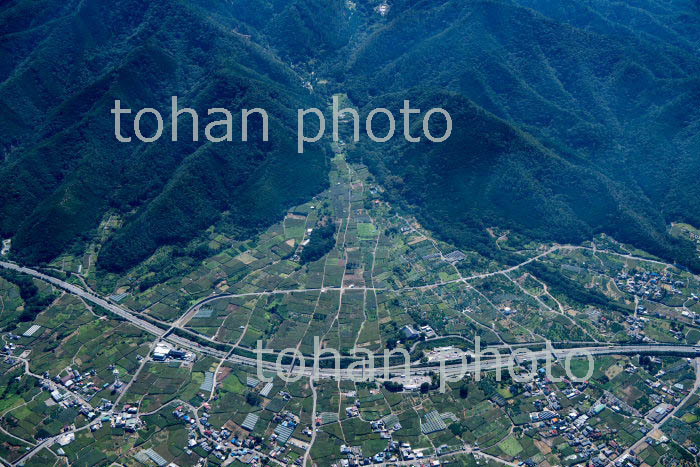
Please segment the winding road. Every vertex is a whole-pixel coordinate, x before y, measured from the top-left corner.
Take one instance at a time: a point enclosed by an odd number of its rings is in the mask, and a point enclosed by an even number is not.
[[[233,354],[206,346],[175,335],[166,335],[167,331],[139,317],[135,313],[110,302],[77,286],[27,267],[7,262],[0,262],[0,267],[23,273],[44,281],[104,308],[157,337],[192,351],[210,355],[230,362],[251,366],[258,366],[257,359]],[[566,349],[555,349],[553,357],[561,359],[596,355],[650,353],[658,354],[677,353],[700,355],[700,345],[673,345],[654,344],[650,345],[606,345],[579,347]],[[478,366],[474,363],[464,365],[460,363],[450,363],[439,367],[446,375],[452,377],[475,371]],[[483,371],[507,367],[512,364],[510,357],[504,354],[503,358],[491,358],[483,360],[479,369]],[[367,371],[362,368],[339,369],[340,378],[358,380],[367,377]],[[404,364],[375,368],[375,375],[384,374],[385,369],[388,373],[400,372],[405,368]],[[311,377],[313,372],[313,364],[294,367],[294,373]],[[528,359],[544,360],[552,356],[547,350],[529,352]],[[319,378],[336,377],[337,369],[320,368],[318,372]],[[411,365],[411,375],[420,375],[436,368]],[[274,371],[279,370],[274,362],[262,361],[260,365],[264,369]],[[280,371],[289,371],[280,367]],[[538,257],[532,257],[531,261]]]

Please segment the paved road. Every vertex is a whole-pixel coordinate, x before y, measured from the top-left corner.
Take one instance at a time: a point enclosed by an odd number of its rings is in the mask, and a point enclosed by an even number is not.
[[[61,437],[71,433],[74,434],[89,429],[93,425],[101,422],[99,420],[95,420],[81,427],[61,433],[61,434],[45,439],[41,442],[32,448],[32,450],[28,452],[14,463],[9,465],[16,466],[20,466],[24,465],[36,454],[43,448],[49,448],[55,444]]]
[[[35,270],[10,263],[0,261],[0,267],[24,273],[45,281],[95,304],[105,308],[142,329],[161,339],[166,334],[165,330],[137,316],[131,311],[125,309],[79,287]],[[556,349],[554,353],[556,358],[579,357],[587,355],[634,354],[642,352],[661,353],[683,352],[700,354],[700,346],[682,345],[656,345],[612,346],[608,345],[590,346],[567,349]],[[228,361],[254,367],[258,364],[256,359],[231,354],[227,356],[227,352],[196,343],[177,335],[168,335],[165,339],[183,348],[219,358],[224,358]],[[440,368],[447,376],[454,377],[475,371],[477,365],[473,363],[465,365],[452,363]],[[482,371],[508,367],[511,363],[508,355],[501,358],[489,358],[482,361],[479,367]],[[339,373],[341,378],[361,380],[367,377],[367,371],[360,368],[340,369]],[[313,375],[312,361],[307,361],[305,367],[295,366],[294,373],[309,377]],[[421,367],[411,366],[410,371],[411,375],[419,375],[431,370],[435,371],[436,367]],[[548,357],[547,350],[531,352],[527,357],[531,359],[544,360]],[[335,376],[338,372],[334,369],[320,368],[317,375],[322,378]],[[404,365],[387,366],[388,373],[400,373],[405,369]],[[263,361],[261,365],[264,369],[277,371],[276,363]],[[384,373],[384,367],[375,369],[375,376]]]
[[[677,413],[678,410],[685,405],[688,401],[700,388],[700,357],[694,359],[694,363],[696,374],[696,379],[693,387],[685,398],[670,412],[661,420],[653,425],[652,429],[649,432],[649,434],[660,428]],[[618,458],[624,460],[634,451],[634,455],[638,454],[638,450],[645,442],[648,436],[643,436],[642,438],[622,453]]]
[[[476,274],[470,276],[428,284],[393,289],[378,287],[327,287],[303,289],[289,289],[242,293],[238,294],[228,293],[212,295],[204,298],[190,307],[176,322],[184,325],[201,306],[221,299],[285,294],[312,292],[321,292],[338,291],[343,292],[350,289],[364,291],[381,291],[396,292],[416,290],[426,290],[436,287],[459,283],[467,284],[471,281],[509,273],[558,251],[587,250],[596,253],[607,254],[623,258],[667,266],[675,267],[675,265],[660,261],[628,254],[618,253],[584,246],[568,245],[555,245],[544,251],[518,264],[501,270]]]
[[[310,456],[311,447],[312,447],[315,441],[318,429],[316,424],[317,412],[317,392],[313,380],[310,380],[310,388],[312,392],[312,405],[311,418],[312,434],[308,449],[305,450],[303,458],[302,466],[306,467]]]
[[[391,462],[387,462],[379,464],[373,464],[373,466],[386,467],[399,465],[404,466],[414,466],[425,465],[429,463],[432,458],[448,458],[462,454],[473,454],[477,459],[482,458],[488,459],[511,467],[518,467],[517,463],[504,460],[492,455],[476,450],[471,447],[465,447],[465,448],[442,455],[432,456],[422,459],[407,460]]]
[[[34,270],[11,263],[0,261],[0,266],[4,268],[27,274],[42,280],[100,306],[118,315],[150,333],[161,337],[166,331],[140,318],[118,306],[117,306],[98,296],[84,290],[77,286]]]
[[[23,273],[44,281],[92,303],[100,306],[160,339],[164,339],[189,350],[214,356],[223,360],[250,366],[258,366],[256,359],[235,355],[193,342],[185,338],[174,335],[165,336],[167,331],[141,318],[131,311],[114,304],[95,294],[77,286],[32,269],[7,262],[0,261],[0,267]],[[659,353],[683,352],[700,354],[700,345],[639,345],[627,346],[600,345],[563,349],[554,349],[554,356],[546,350],[531,352],[520,360],[545,360],[549,358],[565,359],[589,355],[626,354],[634,354],[642,352]],[[443,362],[439,368],[448,378],[458,378],[478,369],[482,371],[508,367],[513,364],[510,355],[505,355],[501,358],[488,358],[479,363],[461,364],[447,364]],[[362,380],[367,377],[366,370],[359,368],[339,370],[340,378]],[[53,444],[58,437],[52,437],[41,442],[21,459],[24,462],[43,447],[47,447]],[[294,372],[309,377],[314,377],[313,369],[310,363],[303,367],[299,366],[295,367]],[[512,270],[564,247],[555,247],[512,268]],[[413,366],[409,371],[411,375],[420,375],[437,368],[422,368]],[[338,375],[334,369],[319,369],[317,375],[322,378]],[[282,291],[263,292],[239,295],[259,295],[301,292],[305,290],[286,290]],[[700,388],[700,357],[695,360],[698,374],[692,394]],[[387,372],[401,374],[405,368],[402,364],[387,367]],[[690,395],[685,400],[654,427],[659,427],[674,414],[688,399]],[[264,361],[261,366],[269,370],[276,370],[276,364]],[[625,456],[640,446],[643,441],[641,440],[622,454]],[[209,301],[224,297],[214,296],[195,305],[200,306]],[[384,373],[383,368],[376,368],[374,375],[380,377]],[[91,423],[74,430],[79,431],[90,428]],[[502,273],[502,271],[480,275],[484,277]],[[320,291],[330,290],[329,288],[313,289]],[[170,325],[169,330],[173,329],[175,325]],[[464,277],[461,281],[472,279]],[[366,290],[382,290],[372,288]],[[308,459],[308,451],[304,460]]]

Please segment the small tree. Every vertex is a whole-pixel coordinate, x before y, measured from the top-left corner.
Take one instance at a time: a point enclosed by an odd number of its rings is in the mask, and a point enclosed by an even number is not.
[[[465,384],[464,384],[460,387],[459,392],[459,394],[462,399],[466,399],[467,398],[469,394],[469,390],[467,385]]]
[[[246,401],[249,405],[254,406],[256,406],[260,404],[260,398],[257,394],[250,392],[248,392],[246,396]]]
[[[451,424],[450,423],[449,428],[450,430],[454,436],[460,436],[463,434],[464,430],[463,426],[459,423],[456,422]]]

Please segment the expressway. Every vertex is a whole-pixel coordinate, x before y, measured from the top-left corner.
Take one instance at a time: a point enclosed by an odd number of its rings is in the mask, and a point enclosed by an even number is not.
[[[234,363],[246,365],[280,373],[289,369],[271,362],[233,354],[197,343],[180,336],[168,334],[168,330],[163,329],[143,319],[133,312],[117,305],[77,286],[35,270],[12,263],[0,261],[0,267],[26,274],[51,284],[65,291],[106,309],[160,339],[165,340],[190,351],[208,355]],[[700,356],[700,345],[671,345],[654,344],[650,345],[606,345],[590,346],[562,349],[531,351],[524,355],[520,355],[515,358],[516,364],[528,360],[564,359],[598,355],[652,353],[657,354],[682,353]],[[342,379],[352,379],[360,381],[370,377],[382,378],[386,374],[405,374],[406,365],[396,365],[385,367],[378,367],[373,370],[363,368],[360,364],[352,365],[348,368],[319,368],[314,372],[312,357],[306,357],[307,364],[295,366],[292,372],[294,377],[312,377],[319,378],[338,377]],[[458,378],[470,373],[511,367],[514,361],[509,354],[498,357],[489,354],[489,358],[484,358],[479,362],[466,363],[442,362],[439,367],[431,367],[408,365],[410,375],[423,375],[430,371],[437,371],[449,378]]]
[[[0,262],[0,267],[29,275],[49,283],[72,294],[80,297],[104,308],[129,321],[138,327],[144,330],[161,338],[166,331],[140,318],[120,307],[115,305],[100,297],[84,290],[77,286],[29,268],[19,266],[13,263],[4,262]]]

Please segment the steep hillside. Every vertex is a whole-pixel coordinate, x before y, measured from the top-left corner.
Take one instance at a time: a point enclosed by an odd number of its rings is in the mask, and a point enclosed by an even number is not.
[[[501,152],[482,147],[482,136],[456,124],[457,133],[449,143],[431,148],[424,159],[409,165],[380,162],[390,173],[418,186],[432,185],[426,196],[412,203],[430,213],[433,229],[442,230],[463,212],[449,207],[439,216],[427,200],[449,198],[460,192],[461,203],[445,203],[449,206],[476,203],[469,215],[470,223],[482,226],[497,219],[540,237],[581,239],[596,231],[608,231],[659,253],[676,258],[687,258],[689,250],[676,244],[666,233],[666,221],[678,218],[700,221],[700,206],[695,201],[696,185],[687,176],[700,168],[696,131],[700,116],[695,102],[700,95],[700,61],[696,53],[675,44],[677,35],[669,33],[668,43],[641,33],[615,34],[612,26],[605,31],[585,30],[506,1],[397,2],[385,24],[370,33],[354,51],[338,79],[344,79],[351,99],[366,107],[380,104],[386,95],[415,87],[418,96],[436,89],[450,90],[456,96],[445,103],[451,112],[460,112],[469,100],[535,141],[544,151],[508,157],[507,168],[492,161],[487,172],[469,156],[478,147],[483,159],[503,161]],[[478,182],[469,193],[464,192],[471,182],[443,183],[456,174],[439,163],[451,158]],[[499,197],[510,202],[493,202],[486,187],[499,187]],[[400,148],[402,157],[414,157],[424,149]],[[552,166],[545,155],[553,154],[563,162]],[[634,23],[626,25],[626,32],[634,29]],[[546,174],[537,168],[547,166]]]
[[[321,191],[326,181],[327,148],[318,143],[301,157],[295,152],[296,108],[326,105],[331,92],[344,92],[363,110],[379,105],[396,109],[408,97],[422,108],[443,105],[455,118],[453,137],[444,144],[360,144],[350,148],[352,157],[361,158],[376,172],[394,200],[413,209],[431,229],[469,249],[494,250],[483,229],[497,224],[543,240],[580,241],[602,230],[655,253],[691,264],[696,260],[693,249],[666,234],[669,220],[683,220],[700,226],[700,186],[695,175],[700,169],[700,110],[699,10],[696,2],[649,0],[630,4],[605,0],[562,2],[543,0],[393,0],[380,16],[377,0],[225,0],[203,1],[11,0],[0,5],[0,152],[0,237],[14,237],[13,250],[23,262],[44,262],[91,235],[106,211],[120,212],[126,222],[101,251],[99,266],[121,272],[144,260],[162,245],[186,244],[215,222],[244,237],[272,222],[287,208]],[[110,109],[115,98],[130,108],[154,107],[167,112],[171,94],[204,116],[208,107],[264,107],[271,116],[270,143],[261,142],[258,133],[247,143],[168,142],[166,137],[154,144],[120,143],[114,139]]]
[[[0,232],[4,236],[14,235],[19,256],[28,262],[45,261],[57,255],[79,236],[87,236],[109,207],[129,214],[125,228],[109,243],[99,261],[110,270],[124,270],[149,256],[159,245],[188,240],[228,211],[232,227],[244,232],[269,224],[289,205],[301,201],[321,190],[325,182],[325,157],[321,150],[306,152],[303,166],[295,158],[295,109],[316,101],[301,85],[301,78],[264,49],[209,19],[201,10],[190,8],[186,2],[110,2],[91,1],[75,5],[72,12],[40,26],[45,37],[28,52],[12,49],[16,66],[0,86],[0,100],[8,111],[0,126],[6,161],[0,167]],[[120,99],[124,108],[156,107],[169,117],[170,95],[179,95],[181,105],[196,108],[204,121],[199,123],[202,136],[207,107],[266,108],[271,116],[270,143],[262,143],[258,127],[247,143],[240,143],[240,118],[234,119],[236,137],[232,143],[191,142],[189,135],[176,144],[164,138],[155,143],[120,143],[115,140],[111,109],[114,99]],[[13,32],[8,36],[35,34],[30,30]],[[190,126],[189,117],[183,117],[183,128]],[[168,118],[164,134],[169,135]]]

